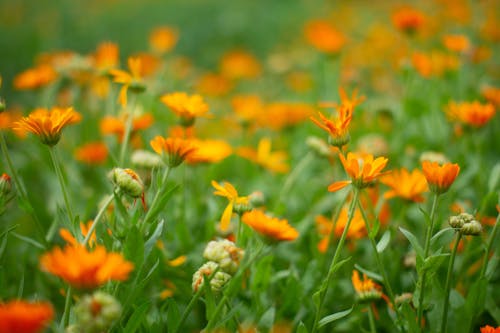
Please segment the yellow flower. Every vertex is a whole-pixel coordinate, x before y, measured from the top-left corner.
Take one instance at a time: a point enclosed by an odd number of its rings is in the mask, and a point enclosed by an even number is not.
[[[196,117],[206,116],[209,110],[208,106],[200,95],[189,95],[183,92],[176,92],[174,93],[168,94],[161,96],[161,101],[173,111],[177,115],[181,118],[181,124],[186,127],[193,125]]]
[[[216,195],[226,197],[229,201],[229,202],[224,211],[221,219],[220,230],[224,231],[228,230],[230,224],[230,220],[232,215],[234,206],[249,206],[249,197],[247,196],[239,197],[238,193],[232,184],[228,182],[224,182],[222,186],[213,180],[212,179],[211,185],[217,190],[213,193]]]
[[[168,157],[167,164],[171,167],[176,167],[182,163],[185,159],[195,154],[198,149],[192,144],[190,140],[186,140],[179,138],[165,138],[160,136],[156,136],[155,138],[150,141],[150,145],[156,153],[163,156],[164,152]]]
[[[51,146],[57,144],[60,139],[62,133],[62,129],[67,125],[79,122],[82,116],[71,108],[61,109],[63,108],[54,108],[49,111],[49,110],[43,108],[39,108],[31,112],[28,117],[24,117],[14,123],[13,129],[17,131],[27,131],[36,134],[44,144]]]
[[[362,188],[369,185],[380,176],[383,175],[382,170],[386,165],[388,161],[388,159],[384,157],[379,157],[374,159],[373,155],[368,154],[363,156],[349,152],[346,159],[343,154],[339,154],[340,158],[345,170],[351,178],[351,180],[341,181],[333,183],[328,187],[328,191],[335,192],[352,183],[355,187]]]
[[[227,53],[222,57],[220,65],[220,71],[222,75],[230,79],[250,79],[258,77],[261,73],[261,66],[256,58],[251,54],[246,51],[242,50],[235,50]]]
[[[392,189],[384,194],[384,198],[388,199],[395,197],[400,197],[407,200],[417,202],[422,202],[424,199],[421,193],[428,191],[428,188],[425,176],[423,174],[420,170],[416,169],[409,173],[407,169],[403,168],[400,170],[394,170],[389,174],[382,177],[380,181]]]
[[[263,236],[272,240],[281,241],[291,241],[296,239],[299,235],[296,229],[289,225],[287,219],[280,219],[273,217],[269,216],[262,211],[253,209],[252,211],[244,213],[242,217],[242,221]]]
[[[449,188],[452,184],[459,173],[460,169],[458,164],[447,163],[440,165],[436,162],[423,161],[422,164],[423,172],[431,191],[437,194],[445,193]]]
[[[57,247],[50,252],[43,255],[40,259],[42,269],[48,272],[60,277],[69,284],[77,288],[89,289],[98,287],[111,280],[122,281],[126,280],[134,267],[132,263],[125,260],[121,254],[112,252],[108,253],[104,247],[99,245],[91,252],[81,245],[67,245],[62,249]]]
[[[285,173],[289,171],[289,166],[286,162],[287,156],[286,152],[282,151],[277,151],[271,152],[271,142],[269,138],[264,138],[259,141],[257,150],[251,149],[253,148],[243,147],[239,148],[237,152],[239,155],[252,161],[265,168],[275,172],[281,173]]]
[[[140,58],[128,57],[128,66],[130,70],[130,73],[122,70],[116,69],[112,69],[108,72],[113,76],[115,82],[123,84],[119,96],[119,102],[122,107],[127,106],[127,91],[130,86],[131,91],[138,93],[145,90],[145,86],[142,80],[141,74],[141,70],[142,64]]]
[[[232,151],[232,147],[225,141],[221,140],[210,140],[190,139],[190,141],[195,148],[197,149],[196,154],[189,155],[186,159],[187,163],[191,164],[202,163],[215,163],[220,161],[231,155]]]

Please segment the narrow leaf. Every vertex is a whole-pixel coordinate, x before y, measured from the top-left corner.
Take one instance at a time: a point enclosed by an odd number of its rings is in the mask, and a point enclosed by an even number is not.
[[[320,328],[328,324],[345,317],[349,315],[352,312],[353,308],[354,307],[352,307],[348,309],[343,311],[332,314],[324,317],[319,321],[318,326]]]
[[[147,240],[144,246],[144,257],[147,259],[152,249],[161,235],[163,230],[164,222],[163,218],[158,224],[150,238]]]
[[[309,333],[306,326],[305,325],[302,321],[301,321],[298,326],[296,332],[297,333]]]
[[[123,331],[125,333],[130,333],[137,332],[139,327],[140,326],[142,321],[146,318],[146,313],[148,310],[150,306],[150,301],[147,301],[141,305],[136,309],[134,310],[125,327]]]
[[[399,227],[399,229],[403,234],[409,241],[413,248],[416,252],[419,257],[422,258],[424,257],[424,251],[422,247],[420,245],[417,239],[411,232],[407,230],[402,227]]]
[[[376,247],[378,253],[382,253],[385,249],[389,243],[391,238],[391,234],[389,230],[387,230],[383,235],[378,243]]]
[[[168,301],[167,320],[167,324],[168,332],[175,332],[179,324],[179,323],[181,316],[179,310],[175,301],[171,298]]]

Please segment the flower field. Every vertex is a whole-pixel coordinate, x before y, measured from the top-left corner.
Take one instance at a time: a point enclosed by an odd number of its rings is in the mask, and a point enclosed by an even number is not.
[[[500,332],[500,116],[500,1],[433,0],[418,1],[234,1],[81,1],[46,4],[7,0],[0,4],[1,50],[0,65],[0,333],[65,332],[69,333],[138,332],[271,332],[275,333],[360,332]]]

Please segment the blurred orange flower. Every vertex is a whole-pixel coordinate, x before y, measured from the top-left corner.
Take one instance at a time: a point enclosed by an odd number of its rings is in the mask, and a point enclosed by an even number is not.
[[[499,108],[500,106],[500,88],[492,87],[486,87],[480,91],[483,97],[497,108]]]
[[[230,79],[250,79],[258,77],[261,73],[261,66],[257,59],[251,54],[246,51],[242,50],[235,50],[227,53],[222,57],[220,65],[220,71],[222,75]]]
[[[356,187],[363,188],[369,185],[379,177],[386,173],[381,172],[388,162],[388,159],[384,157],[379,157],[374,159],[373,155],[362,155],[350,152],[349,152],[346,159],[343,154],[338,154],[345,170],[351,178],[351,180],[341,181],[333,183],[328,187],[328,191],[334,192],[339,190],[352,183]]]
[[[0,332],[5,333],[33,333],[42,332],[52,320],[54,316],[54,310],[51,304],[47,302],[30,302],[22,300],[13,300],[6,303],[0,303]]]
[[[43,255],[40,259],[42,269],[50,273],[60,277],[66,282],[77,288],[89,289],[98,287],[111,280],[122,281],[128,279],[129,273],[133,270],[134,266],[131,262],[125,260],[120,253],[108,252],[103,246],[97,245],[92,252],[91,252],[81,245],[66,245],[63,249],[56,247],[50,252]]]
[[[380,182],[392,188],[384,194],[384,198],[389,199],[395,197],[399,197],[410,201],[419,202],[425,201],[421,193],[428,191],[428,188],[425,176],[423,174],[419,169],[414,169],[411,173],[405,168],[401,168],[403,169],[390,171],[392,172],[380,178]]]
[[[180,117],[181,125],[187,127],[192,126],[194,122],[196,117],[206,116],[209,110],[208,106],[200,95],[189,95],[183,92],[176,92],[161,96],[161,101],[173,111],[176,115]]]
[[[444,72],[456,70],[459,66],[459,61],[457,57],[453,55],[445,54],[438,51],[434,51],[428,54],[417,52],[412,55],[412,63],[414,67],[421,76],[427,78],[435,76],[440,77]]]
[[[186,140],[179,138],[165,138],[160,136],[156,136],[155,138],[150,141],[150,145],[156,153],[163,156],[165,153],[167,156],[167,164],[171,167],[176,167],[182,163],[185,159],[192,155],[196,153],[197,149],[191,142],[190,140]]]
[[[151,49],[155,52],[159,54],[163,54],[171,50],[176,44],[178,40],[178,34],[177,30],[171,27],[167,26],[160,26],[151,31],[149,38],[149,42]]]
[[[79,243],[75,237],[73,236],[69,230],[65,228],[61,228],[59,232],[59,235],[69,244],[75,246],[79,245]],[[89,231],[93,224],[93,220],[91,220],[86,223],[80,222],[80,226],[81,236],[86,237]],[[94,231],[89,239],[89,243],[88,243],[91,247],[96,241],[96,236],[95,231]]]
[[[424,14],[420,11],[414,8],[410,7],[403,7],[394,12],[392,16],[392,21],[394,26],[398,29],[406,33],[413,34],[421,28],[425,22],[425,18]]]
[[[220,227],[221,231],[226,231],[229,229],[230,221],[233,211],[233,207],[236,205],[249,205],[249,196],[242,196],[240,197],[237,191],[231,183],[227,182],[223,182],[222,186],[213,180],[212,180],[211,184],[215,189],[214,194],[218,196],[226,197],[229,201],[222,215],[220,222]]]
[[[437,162],[423,161],[422,164],[423,172],[428,184],[431,191],[437,194],[445,193],[449,188],[452,184],[459,173],[460,169],[459,164],[446,163],[440,166]]]
[[[253,209],[255,210],[244,213],[242,217],[242,221],[263,236],[272,240],[281,241],[291,241],[296,239],[299,235],[296,229],[289,225],[287,219],[280,219],[273,217],[269,216],[262,211]]]
[[[285,173],[289,171],[289,166],[286,162],[287,157],[287,153],[284,151],[277,151],[271,152],[271,140],[267,138],[262,138],[259,142],[257,150],[247,147],[241,147],[237,150],[237,154],[247,159],[248,159],[261,166],[272,171],[280,173]]]
[[[123,138],[125,130],[125,118],[123,115],[122,117],[104,116],[100,121],[100,132],[104,135],[116,135],[120,143]],[[138,130],[144,130],[150,127],[153,123],[154,119],[151,113],[146,113],[141,115],[134,118],[132,122],[132,137]]]
[[[209,140],[191,139],[190,141],[192,145],[196,148],[196,154],[188,155],[186,158],[187,163],[191,164],[204,163],[216,163],[224,159],[229,156],[232,152],[232,148],[226,141],[220,140]]]
[[[460,34],[454,34],[452,35],[445,35],[442,40],[444,45],[448,50],[456,52],[464,52],[470,49],[470,42],[467,36]]]
[[[221,75],[213,73],[208,73],[201,76],[198,80],[196,84],[197,89],[200,93],[211,96],[223,96],[227,94],[231,90],[233,86],[232,82],[225,77]]]
[[[321,239],[318,245],[318,249],[321,253],[325,253],[328,248],[331,235],[332,229],[335,228],[333,231],[335,236],[339,238],[342,234],[345,228],[348,218],[348,207],[346,206],[342,208],[336,223],[333,223],[332,220],[322,215],[318,215],[315,219],[317,230],[321,237]],[[346,237],[349,239],[358,239],[363,238],[366,234],[365,223],[359,209],[356,209],[348,231]]]
[[[75,151],[75,157],[77,161],[83,162],[90,165],[97,165],[105,163],[108,156],[108,149],[105,143],[101,142],[91,142],[79,147]]]
[[[27,116],[29,117],[24,117],[13,124],[13,128],[16,132],[18,130],[31,132],[39,137],[42,143],[51,146],[53,146],[59,142],[62,133],[62,129],[67,125],[76,123],[81,120],[81,115],[72,108],[59,108],[55,107],[50,110],[43,108],[36,109]]]
[[[262,126],[271,128],[275,130],[279,130],[296,125],[306,120],[313,114],[314,110],[311,106],[303,103],[276,102],[267,105],[259,115],[259,122]]]
[[[454,120],[466,125],[468,125],[477,128],[484,126],[495,114],[495,109],[493,105],[488,103],[486,104],[481,104],[479,101],[469,102],[456,103],[452,101],[447,106],[445,110],[448,117],[452,120]]]
[[[481,327],[480,330],[481,333],[500,333],[500,326],[499,326],[496,328],[493,327],[489,325],[488,325]]]
[[[128,66],[130,70],[130,73],[123,70],[117,69],[112,69],[108,72],[112,75],[115,82],[123,84],[119,96],[119,102],[122,107],[127,106],[127,92],[130,86],[131,91],[138,93],[145,90],[145,86],[143,82],[141,73],[142,69],[142,64],[140,58],[128,57]]]
[[[261,99],[258,95],[237,95],[232,98],[231,102],[233,110],[243,123],[246,124],[258,118],[265,108]]]
[[[346,43],[346,39],[344,35],[333,27],[328,21],[320,20],[314,20],[307,23],[304,29],[304,33],[307,41],[310,44],[318,50],[322,52],[329,53],[335,53],[339,52]]]
[[[52,66],[45,64],[41,64],[36,67],[26,70],[15,77],[13,83],[14,87],[19,90],[26,90],[39,88],[47,85],[55,81],[58,76],[56,72]]]
[[[110,42],[104,42],[99,44],[95,52],[92,57],[93,59],[94,68],[104,75],[107,75],[111,69],[115,69],[119,63],[119,49],[117,44]]]

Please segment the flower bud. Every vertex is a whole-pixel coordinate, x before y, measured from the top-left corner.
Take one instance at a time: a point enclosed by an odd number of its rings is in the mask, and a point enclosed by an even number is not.
[[[306,139],[306,145],[316,154],[320,157],[327,158],[333,157],[333,153],[329,145],[323,140],[319,138],[314,136],[311,136]]]
[[[474,216],[468,213],[462,213],[455,216],[451,216],[449,219],[449,225],[456,230],[460,232],[464,235],[478,235],[482,232],[482,228],[481,223],[475,220]]]
[[[465,235],[471,235],[475,236],[479,235],[482,231],[482,226],[479,221],[474,220],[469,223],[464,224],[464,225],[461,229],[462,234]]]
[[[210,241],[207,245],[205,249],[203,254],[204,258],[210,261],[216,262],[219,266],[221,270],[225,272],[230,274],[234,274],[237,270],[242,259],[244,255],[244,250],[239,248],[232,242],[226,239],[215,241]]]
[[[455,229],[460,229],[465,225],[463,224],[469,223],[474,220],[474,218],[471,214],[465,213],[461,213],[461,214],[454,216],[449,217],[449,218],[448,222],[451,227]]]
[[[5,173],[3,173],[1,177],[0,175],[0,195],[2,199],[6,197],[11,193],[12,189],[11,179],[10,176]]]
[[[394,301],[396,305],[400,305],[406,303],[411,303],[413,298],[413,294],[411,293],[404,293],[400,295],[398,295],[396,296],[394,300]]]
[[[86,295],[78,301],[74,308],[77,324],[80,329],[79,332],[86,333],[98,333],[107,331],[111,326],[115,320],[119,318],[121,314],[121,305],[113,296],[101,291],[97,291],[91,295]]]
[[[241,198],[238,198],[235,202],[233,207],[233,211],[239,215],[241,215],[244,213],[249,211],[253,208],[248,199],[248,197],[244,197],[245,200],[237,200]]]
[[[212,279],[210,280],[210,284],[212,291],[216,292],[220,291],[225,284],[231,279],[231,275],[227,273],[220,271],[216,271],[219,269],[219,265],[213,261],[209,261],[203,265],[195,272],[193,276],[192,287],[194,292],[197,292],[203,285],[205,277],[209,277],[213,275]]]
[[[137,150],[132,153],[131,160],[132,164],[136,167],[146,169],[160,168],[164,166],[164,164],[160,156],[154,153],[144,150]]]
[[[122,191],[133,198],[137,198],[142,196],[144,191],[144,186],[142,181],[138,175],[134,171],[130,169],[115,168],[110,172],[109,177],[113,183]]]

